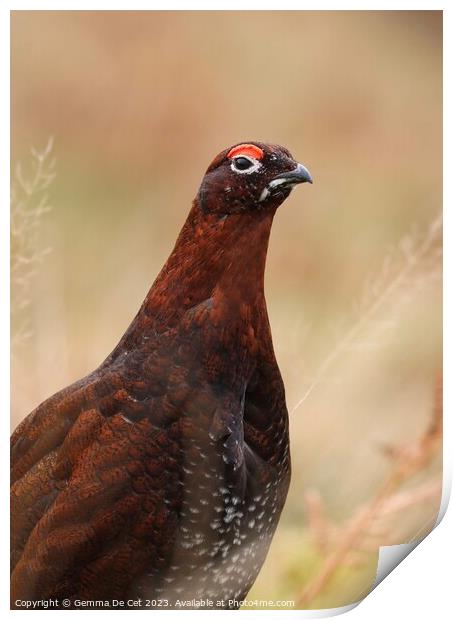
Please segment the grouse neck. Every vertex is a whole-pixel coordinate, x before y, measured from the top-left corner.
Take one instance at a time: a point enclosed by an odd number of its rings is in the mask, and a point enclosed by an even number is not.
[[[257,305],[264,302],[264,272],[270,232],[275,210],[265,209],[221,216],[202,213],[196,200],[179,235],[173,250],[145,300],[146,313],[170,324],[189,309],[211,298],[215,301],[221,301],[233,307],[239,304]]]

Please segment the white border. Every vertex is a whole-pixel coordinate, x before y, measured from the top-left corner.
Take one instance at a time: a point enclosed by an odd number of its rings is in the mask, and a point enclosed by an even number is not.
[[[267,0],[250,0],[246,2],[239,0],[231,0],[222,2],[210,3],[205,0],[192,2],[185,0],[162,2],[142,0],[132,0],[128,2],[100,0],[82,0],[70,2],[63,0],[44,0],[38,3],[31,0],[6,0],[8,10],[163,10],[202,10],[206,11],[221,10],[309,10],[313,11],[326,10],[350,10],[361,11],[372,10],[376,11],[385,10],[444,10],[446,2],[424,2],[420,0],[412,2],[405,1],[393,2],[389,0],[384,0],[380,2],[352,1],[342,3],[333,1],[327,1],[311,2],[291,0],[282,0],[278,3]]]
[[[0,336],[2,345],[0,360],[0,371],[3,415],[1,420],[2,426],[2,437],[4,444],[0,457],[2,461],[2,503],[5,502],[5,509],[0,511],[1,529],[5,542],[3,548],[8,550],[9,528],[9,512],[8,508],[9,486],[9,422],[10,400],[9,353],[9,306],[6,302],[9,297],[9,266],[10,262],[9,233],[9,215],[10,193],[9,164],[10,127],[9,116],[9,16],[2,7],[0,25],[0,61],[2,81],[5,87],[0,98],[1,114],[0,118],[1,144],[1,173],[0,244],[0,284],[1,288],[0,319]],[[6,562],[1,562],[0,591],[0,608],[5,609],[9,602],[9,570]],[[9,553],[4,552],[4,559],[7,560]]]

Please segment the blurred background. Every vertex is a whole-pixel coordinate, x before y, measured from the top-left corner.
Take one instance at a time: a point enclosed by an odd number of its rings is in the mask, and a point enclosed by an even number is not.
[[[432,394],[441,370],[442,58],[442,12],[118,12],[12,12],[12,427],[46,397],[92,370],[107,356],[131,321],[173,245],[207,166],[220,150],[239,141],[258,140],[283,144],[313,173],[314,186],[298,188],[278,212],[271,237],[266,276],[266,292],[276,354],[285,381],[290,421],[294,480],[271,552],[248,599],[293,599],[298,607],[334,607],[350,603],[369,591],[374,579],[379,545],[405,542],[430,530],[438,513],[441,469],[439,407]]]

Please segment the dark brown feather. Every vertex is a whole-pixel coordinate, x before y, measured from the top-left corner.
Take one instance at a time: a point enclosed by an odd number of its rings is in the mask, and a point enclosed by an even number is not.
[[[71,600],[162,599],[173,607],[178,599],[211,598],[233,608],[247,594],[265,558],[286,497],[290,473],[287,414],[283,383],[275,360],[265,304],[263,282],[268,239],[275,210],[290,191],[279,192],[264,205],[251,205],[249,194],[260,191],[267,179],[240,179],[242,186],[221,204],[219,191],[225,187],[225,152],[214,161],[207,173],[218,175],[200,190],[205,200],[202,210],[197,198],[172,253],[133,322],[113,352],[96,371],[45,401],[19,425],[12,437],[12,606],[16,599],[36,600],[57,597]],[[267,176],[290,168],[288,152],[261,144],[269,159]],[[237,209],[242,195],[243,208]]]

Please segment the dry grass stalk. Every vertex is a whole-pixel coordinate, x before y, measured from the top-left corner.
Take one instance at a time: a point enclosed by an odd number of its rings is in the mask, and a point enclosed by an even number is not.
[[[359,543],[357,550],[351,551],[350,557],[345,560],[344,564],[357,564],[357,559],[353,551],[377,551],[381,545],[399,544],[401,537],[392,525],[390,528],[387,522],[398,513],[426,502],[432,503],[441,496],[442,484],[440,480],[430,480],[413,489],[399,492],[385,499],[379,512],[367,532],[364,532],[364,537]],[[343,536],[343,530],[348,525],[337,525],[327,514],[321,496],[317,491],[310,489],[305,494],[304,498],[307,515],[307,528],[313,541],[320,552],[325,553],[329,549],[338,545]]]
[[[50,209],[47,190],[55,177],[55,161],[52,155],[53,141],[51,137],[42,152],[31,148],[31,169],[26,173],[19,162],[15,168],[12,176],[11,193],[11,286],[12,292],[11,315],[13,328],[12,335],[12,351],[18,345],[27,340],[30,335],[30,323],[26,310],[30,302],[30,288],[36,267],[49,252],[49,248],[41,248],[39,238],[43,217]]]
[[[315,541],[323,539],[322,546],[326,548],[326,540],[334,538],[335,542],[333,550],[325,559],[317,573],[305,587],[298,600],[298,605],[302,608],[308,608],[311,602],[321,593],[340,566],[346,564],[354,552],[366,549],[370,542],[369,534],[379,534],[379,525],[376,531],[376,526],[382,519],[399,510],[412,506],[417,503],[440,495],[441,486],[439,480],[431,481],[428,485],[403,493],[396,494],[398,489],[405,481],[427,467],[440,448],[442,435],[442,395],[441,378],[436,384],[433,410],[429,426],[421,435],[412,442],[395,448],[386,449],[386,453],[393,461],[392,468],[371,500],[359,509],[342,528],[332,526],[326,516],[319,496],[311,492],[308,497],[309,511],[309,525],[314,531]],[[377,548],[380,540],[375,540],[373,548]]]
[[[328,371],[343,353],[366,345],[360,338],[366,326],[373,324],[376,333],[393,326],[393,318],[401,301],[407,302],[416,291],[433,278],[440,277],[441,269],[440,252],[441,254],[442,214],[439,214],[431,223],[425,233],[421,236],[414,233],[403,238],[396,249],[388,254],[380,272],[365,284],[360,301],[356,304],[357,318],[345,332],[321,364],[305,392],[293,408],[291,414],[297,410],[324,379]],[[379,320],[379,314],[387,304],[392,304],[392,307],[383,320]],[[397,297],[396,293],[403,291],[404,295]]]

